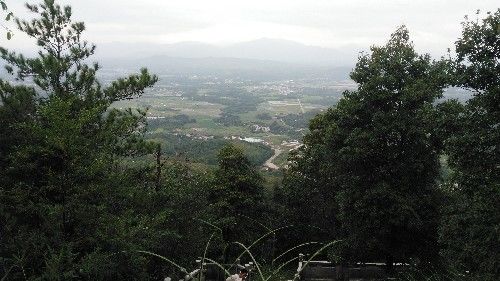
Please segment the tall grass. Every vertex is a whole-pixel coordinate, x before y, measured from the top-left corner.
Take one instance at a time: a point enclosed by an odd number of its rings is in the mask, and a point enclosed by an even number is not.
[[[269,231],[252,242],[249,246],[237,241],[228,243],[224,249],[232,245],[235,245],[243,249],[243,250],[237,257],[231,265],[230,263],[230,268],[236,265],[240,258],[246,255],[248,256],[255,266],[258,276],[258,280],[265,281],[275,280],[279,273],[281,273],[284,268],[291,263],[298,260],[298,256],[297,256],[282,263],[275,268],[274,263],[293,251],[309,245],[324,245],[313,253],[301,269],[305,269],[311,260],[328,248],[329,248],[339,241],[334,241],[327,244],[323,244],[318,242],[310,242],[301,244],[290,248],[285,251],[272,260],[270,264],[260,264],[251,250],[251,249],[257,245],[267,237],[279,231],[281,231],[292,226],[283,226]],[[216,229],[209,238],[205,246],[202,258],[200,263],[199,274],[203,273],[203,268],[206,264],[205,261],[207,261],[211,264],[216,266],[223,270],[226,276],[230,275],[229,270],[215,260],[207,257],[208,250],[213,239],[218,233],[222,233],[220,228],[208,222],[204,221],[203,222],[215,228]],[[160,259],[172,265],[189,279],[192,277],[186,269],[175,262],[173,260],[149,251],[137,251],[140,253],[152,256]],[[269,269],[268,272],[263,270],[263,266]]]

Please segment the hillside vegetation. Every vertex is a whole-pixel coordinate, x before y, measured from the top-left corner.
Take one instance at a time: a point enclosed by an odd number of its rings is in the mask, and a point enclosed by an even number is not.
[[[346,90],[337,98],[310,95],[306,106],[319,100],[328,104],[305,111],[299,98],[307,97],[308,87],[298,96],[291,92],[288,100],[274,102],[264,94],[252,96],[226,88],[228,99],[193,87],[190,95],[171,106],[168,98],[147,97],[163,104],[153,116],[138,98],[162,81],[144,68],[134,74],[104,81],[98,78],[100,64],[90,64],[96,47],[84,40],[85,23],[73,21],[71,7],[58,5],[52,0],[26,5],[34,20],[16,19],[18,31],[33,38],[39,51],[33,58],[1,47],[0,54],[12,79],[0,80],[0,280],[163,280],[166,276],[180,279],[200,255],[224,263],[232,263],[238,256],[271,271],[280,252],[293,271],[299,251],[310,255],[324,246],[318,257],[343,265],[365,262],[385,262],[387,274],[396,276],[394,263],[407,263],[417,274],[414,280],[500,280],[500,274],[500,21],[500,10],[489,13],[481,20],[465,20],[461,35],[455,44],[456,55],[437,60],[416,52],[406,27],[397,28],[385,45],[371,47],[371,51],[360,56],[350,76],[357,86]],[[280,171],[262,172],[259,166],[274,154],[271,148],[278,148],[297,137],[304,144],[286,152],[290,156]],[[223,137],[247,134],[256,123],[269,128],[270,133],[254,132],[254,137],[262,136],[268,144],[258,144]],[[440,100],[448,87],[460,87],[473,92],[472,98],[466,101]],[[207,104],[210,110],[200,112],[185,104],[186,100]],[[282,112],[263,109],[266,105],[278,107]],[[184,114],[190,110],[198,114]]]

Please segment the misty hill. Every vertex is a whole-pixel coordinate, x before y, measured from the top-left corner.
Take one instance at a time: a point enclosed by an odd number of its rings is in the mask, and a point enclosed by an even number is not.
[[[103,70],[110,71],[116,71],[126,73],[132,71],[137,71],[138,67],[145,66],[151,71],[160,75],[190,75],[217,76],[223,78],[232,78],[265,81],[293,79],[314,78],[328,78],[334,80],[340,81],[349,79],[349,73],[353,68],[349,67],[312,66],[267,60],[236,58],[212,57],[190,58],[185,58],[165,56],[153,56],[142,58],[118,58],[114,59],[108,58],[102,60]]]
[[[357,59],[357,55],[360,50],[354,47],[347,47],[335,49],[310,46],[292,41],[277,39],[271,39],[266,38],[257,40],[229,45],[230,46],[218,46],[196,42],[185,42],[169,44],[127,43],[115,43],[99,44],[97,54],[100,58],[131,58],[129,57],[142,58],[160,56],[187,58],[232,58],[275,61],[298,64],[320,66],[353,66]]]

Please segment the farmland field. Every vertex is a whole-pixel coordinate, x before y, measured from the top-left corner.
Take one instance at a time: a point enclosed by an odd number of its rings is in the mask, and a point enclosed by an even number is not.
[[[196,146],[206,150],[208,157],[193,157],[198,161],[212,166],[216,151],[212,147],[219,147],[226,142],[235,142],[244,145],[256,165],[262,165],[278,149],[281,153],[274,160],[272,167],[283,167],[290,150],[301,146],[300,140],[307,130],[308,121],[317,114],[335,104],[340,98],[343,91],[356,88],[354,83],[348,81],[302,80],[296,81],[292,80],[259,82],[246,80],[225,80],[210,76],[205,77],[191,76],[160,80],[157,86],[149,90],[140,98],[113,104],[117,108],[134,108],[147,109],[148,127],[147,136],[151,139],[160,140],[165,153],[169,155],[179,154],[182,149],[178,144],[183,143],[184,148]]]

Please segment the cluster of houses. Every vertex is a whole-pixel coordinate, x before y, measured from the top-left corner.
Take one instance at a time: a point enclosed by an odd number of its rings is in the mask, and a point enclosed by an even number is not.
[[[266,133],[271,131],[270,127],[268,126],[262,126],[257,124],[253,124],[252,126],[251,124],[251,131],[254,132],[266,132]]]

